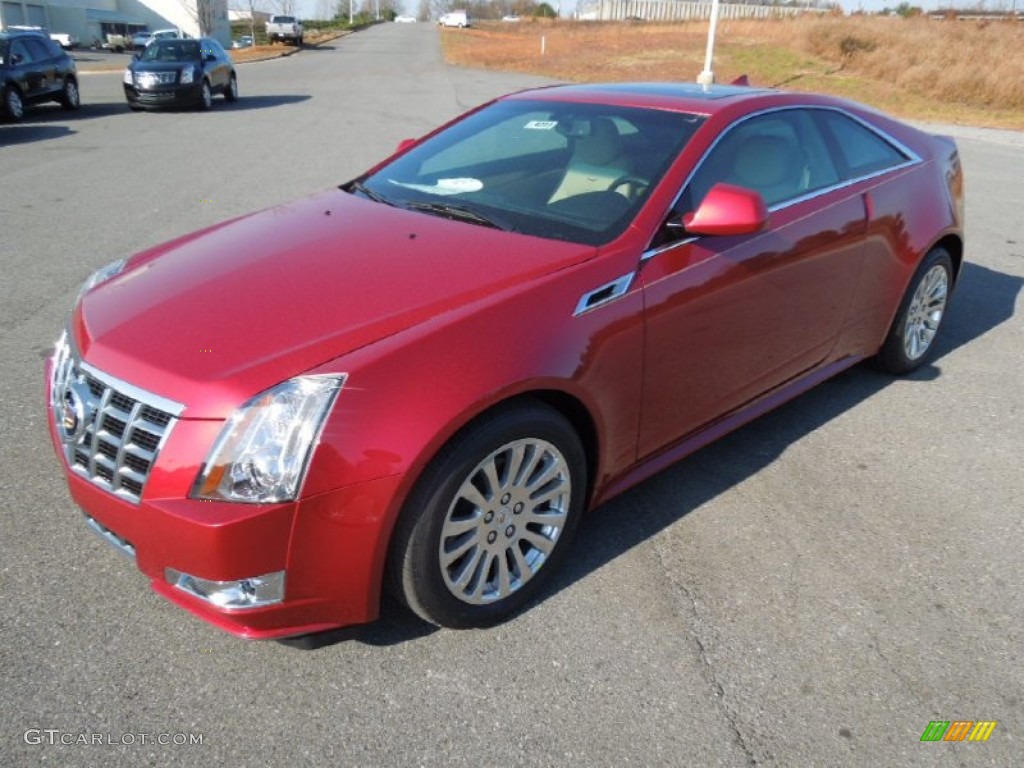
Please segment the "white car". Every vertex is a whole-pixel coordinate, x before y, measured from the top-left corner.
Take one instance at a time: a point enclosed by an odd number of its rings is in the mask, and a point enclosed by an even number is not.
[[[405,15],[399,15],[394,18],[394,22],[399,23],[416,23],[417,19],[413,16]]]

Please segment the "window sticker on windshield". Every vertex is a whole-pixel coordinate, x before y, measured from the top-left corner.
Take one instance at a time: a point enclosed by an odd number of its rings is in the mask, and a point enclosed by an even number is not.
[[[534,130],[552,130],[557,126],[558,122],[553,120],[530,120],[524,127],[525,129]]]
[[[433,185],[406,183],[392,179],[388,180],[394,184],[411,189],[441,195],[452,195],[471,192],[476,192],[482,190],[484,185],[481,180],[473,178],[443,178],[437,180]]]

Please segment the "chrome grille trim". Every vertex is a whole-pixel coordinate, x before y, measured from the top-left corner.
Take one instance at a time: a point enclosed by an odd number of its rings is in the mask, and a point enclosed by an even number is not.
[[[134,504],[139,503],[158,455],[184,407],[176,403],[111,376],[82,361],[65,333],[58,342],[53,356],[53,377],[51,383],[51,417],[55,420],[65,459],[70,470],[97,486]],[[75,387],[80,400],[84,423],[69,438],[61,426],[67,410],[66,399]]]
[[[86,523],[90,530],[113,547],[119,552],[132,559],[136,559],[136,551],[133,544],[104,526],[89,515],[85,515]]]

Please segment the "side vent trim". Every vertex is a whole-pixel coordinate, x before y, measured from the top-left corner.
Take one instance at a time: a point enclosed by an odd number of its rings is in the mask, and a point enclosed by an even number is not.
[[[631,272],[588,292],[581,297],[573,314],[574,318],[616,300],[627,293],[635,276],[635,272]]]

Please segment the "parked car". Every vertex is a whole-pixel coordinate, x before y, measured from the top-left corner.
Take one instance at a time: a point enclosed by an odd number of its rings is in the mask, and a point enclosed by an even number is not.
[[[956,145],[843,99],[734,86],[658,83],[560,86],[503,97],[416,141],[340,188],[194,233],[102,268],[85,283],[47,369],[50,432],[71,492],[90,528],[134,560],[159,594],[225,630],[256,639],[299,634],[374,620],[386,583],[422,619],[446,627],[488,626],[523,608],[565,560],[581,515],[694,450],[866,359],[894,375],[914,371],[933,355],[963,259],[963,175]],[[103,566],[86,572],[101,593]]]
[[[77,110],[80,105],[80,96],[75,63],[71,56],[45,34],[32,31],[22,32],[10,31],[0,33],[0,90],[3,100],[3,111],[10,120],[17,121],[22,119],[27,106],[53,101],[59,102],[65,110]]]
[[[11,25],[6,27],[6,31],[11,32],[37,32],[43,34],[66,50],[72,50],[77,44],[77,38],[70,34],[66,33],[55,33],[51,32],[46,28],[41,26],[25,25]]]
[[[452,11],[442,15],[438,22],[440,26],[445,27],[465,28],[470,26],[470,21],[466,11]]]
[[[289,42],[299,47],[303,45],[304,28],[302,22],[294,16],[286,15],[273,15],[267,21],[265,27],[266,36],[270,44],[280,41]]]
[[[153,40],[153,33],[147,30],[143,30],[132,35],[131,40],[131,47],[136,51],[141,51]]]
[[[242,36],[232,42],[232,49],[242,49],[254,46],[255,42],[253,37],[246,35],[247,36]]]
[[[231,58],[217,41],[211,38],[189,39],[166,38],[153,40],[133,61],[124,72],[123,87],[129,107],[133,109],[175,107],[194,105],[204,110],[211,108],[213,95],[222,93],[226,101],[233,102],[238,98],[237,75]]]

